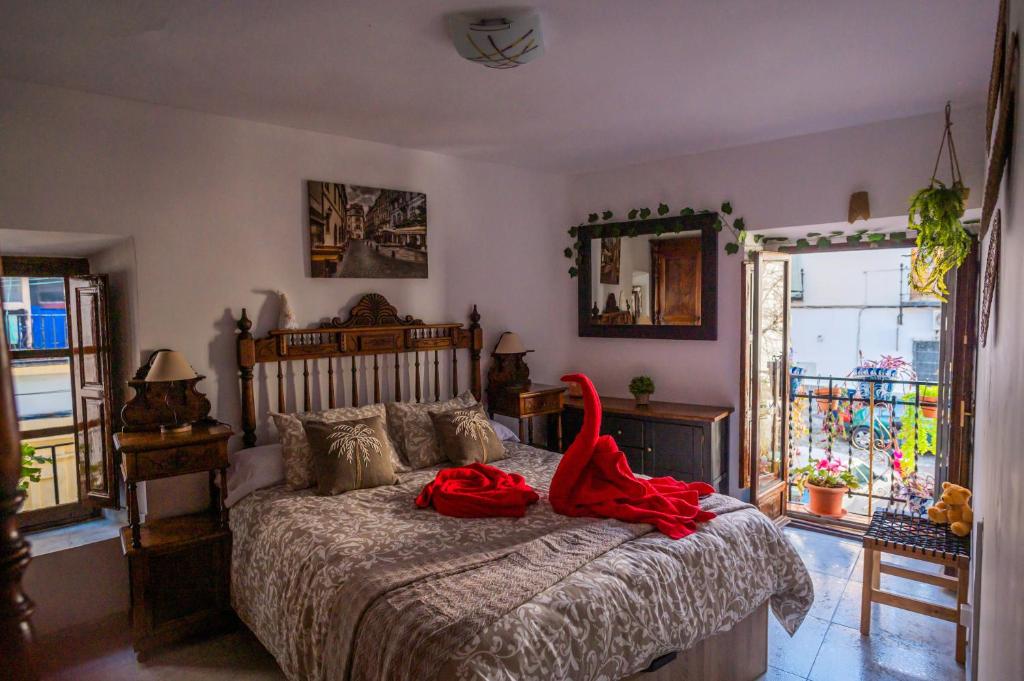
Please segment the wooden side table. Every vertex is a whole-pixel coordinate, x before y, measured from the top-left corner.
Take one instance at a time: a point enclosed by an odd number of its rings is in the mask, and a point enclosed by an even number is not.
[[[221,489],[226,489],[227,442],[233,432],[226,424],[213,423],[194,427],[190,432],[169,434],[154,432],[117,433],[114,442],[121,455],[121,465],[128,492],[129,525],[121,530],[122,548],[129,561],[133,644],[140,661],[154,648],[184,637],[233,622],[229,599],[231,537],[222,495],[215,485],[215,476],[220,475]],[[148,521],[140,526],[137,493],[138,482],[195,473],[205,471],[209,473],[210,507],[204,512]]]
[[[548,417],[547,438],[548,447],[560,452],[562,448],[562,437],[561,414],[563,409],[565,386],[561,386],[532,383],[524,388],[507,388],[494,393],[488,407],[491,417],[497,414],[517,419],[519,423],[519,437],[521,441],[532,444],[533,438],[533,417],[544,416]]]
[[[966,648],[966,627],[960,624],[960,609],[966,603],[969,579],[970,555],[970,540],[965,537],[957,537],[944,525],[936,525],[924,518],[877,509],[863,538],[864,554],[864,566],[861,623],[860,627],[862,635],[870,635],[872,602],[903,609],[952,622],[956,625],[955,658],[958,663],[964,663]],[[952,608],[880,589],[881,573],[957,590],[957,606]],[[954,569],[956,577],[929,573],[880,562],[882,552],[937,564]]]

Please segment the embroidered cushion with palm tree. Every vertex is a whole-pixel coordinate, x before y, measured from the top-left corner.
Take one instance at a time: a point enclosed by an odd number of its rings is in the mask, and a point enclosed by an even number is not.
[[[393,463],[394,452],[388,436],[384,419],[377,415],[357,420],[333,422],[310,421],[303,424],[311,447],[316,478],[317,494],[332,495],[354,490],[395,484],[398,480]]]
[[[478,405],[472,407],[449,410],[444,412],[429,413],[431,418],[440,448],[449,461],[457,465],[466,465],[476,462],[489,463],[505,458],[505,451],[500,439],[494,430],[482,408]]]

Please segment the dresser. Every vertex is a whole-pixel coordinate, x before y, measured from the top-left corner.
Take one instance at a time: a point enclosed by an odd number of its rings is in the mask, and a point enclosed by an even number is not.
[[[640,407],[631,399],[601,397],[603,410],[601,433],[611,435],[625,454],[633,471],[653,477],[671,477],[688,482],[701,481],[709,483],[722,493],[728,493],[728,422],[734,408],[655,401]],[[566,397],[562,417],[563,441],[567,447],[575,438],[582,426],[583,406],[581,397]]]

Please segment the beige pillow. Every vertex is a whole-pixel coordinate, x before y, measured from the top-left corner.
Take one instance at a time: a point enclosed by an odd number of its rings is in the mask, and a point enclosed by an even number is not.
[[[411,468],[418,469],[436,465],[447,460],[439,448],[433,426],[429,415],[433,412],[439,412],[476,405],[477,402],[470,391],[465,391],[457,397],[443,402],[425,403],[400,402],[386,404],[388,430],[402,460]]]
[[[274,422],[282,445],[282,457],[284,462],[286,487],[291,490],[305,489],[315,484],[316,479],[311,449],[303,426],[304,422],[313,420],[327,422],[347,421],[374,416],[379,416],[386,419],[386,413],[383,404],[372,404],[359,407],[349,407],[337,408],[319,412],[309,412],[298,414],[288,414],[272,412],[270,415]],[[393,465],[398,472],[409,470],[394,453]]]
[[[323,495],[333,495],[354,490],[395,484],[398,480],[392,462],[394,454],[383,417],[373,416],[350,421],[330,422],[311,420],[303,424],[311,449],[316,473],[317,493]]]
[[[491,425],[481,406],[477,405],[471,407],[430,414],[441,451],[452,463],[461,466],[477,462],[486,464],[505,458],[505,451],[500,439]]]

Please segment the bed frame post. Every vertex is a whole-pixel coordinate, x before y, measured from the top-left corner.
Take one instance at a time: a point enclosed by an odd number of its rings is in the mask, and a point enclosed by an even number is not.
[[[256,442],[256,420],[253,387],[253,368],[255,364],[255,345],[251,331],[252,323],[247,316],[246,309],[243,308],[241,316],[237,324],[239,330],[238,339],[238,360],[241,383],[243,444],[247,448],[255,446]]]
[[[470,332],[471,386],[472,393],[479,402],[482,398],[481,352],[483,345],[482,331],[480,324],[481,316],[478,311],[475,303],[469,316],[470,324],[468,328]]]

